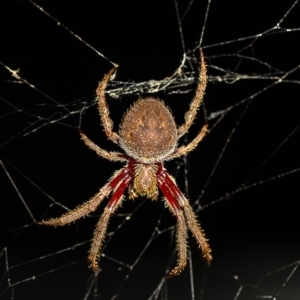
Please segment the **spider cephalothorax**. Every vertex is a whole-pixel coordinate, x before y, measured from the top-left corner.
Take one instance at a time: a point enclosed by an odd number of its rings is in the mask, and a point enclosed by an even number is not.
[[[172,114],[162,101],[151,97],[138,100],[125,114],[120,125],[119,133],[113,132],[113,125],[106,102],[105,95],[106,86],[115,71],[115,67],[105,76],[99,84],[96,92],[100,116],[106,134],[109,139],[120,146],[126,154],[115,152],[109,152],[101,148],[91,141],[85,134],[80,131],[81,138],[87,146],[100,156],[112,161],[122,161],[127,163],[121,170],[116,172],[104,187],[88,201],[58,218],[42,221],[43,225],[62,226],[68,224],[94,211],[105,197],[112,195],[99,220],[94,233],[94,237],[88,258],[94,271],[98,268],[98,259],[109,220],[120,204],[122,200],[124,192],[128,188],[130,200],[141,195],[156,201],[160,190],[164,196],[167,205],[177,219],[177,238],[178,262],[176,267],[171,271],[169,275],[177,275],[185,268],[187,261],[187,227],[191,231],[202,251],[203,256],[209,263],[212,258],[210,247],[191,207],[187,199],[179,189],[175,182],[163,167],[163,162],[186,154],[195,148],[202,139],[207,131],[207,125],[203,126],[198,134],[188,145],[177,147],[178,139],[188,131],[196,115],[197,110],[201,104],[206,86],[206,68],[202,51],[201,54],[201,67],[196,94],[185,117],[185,123],[177,128]]]
[[[130,190],[130,198],[134,198],[138,196],[138,195],[143,196],[156,200],[158,195],[157,182],[157,165],[136,163],[134,166],[134,171],[133,190]]]

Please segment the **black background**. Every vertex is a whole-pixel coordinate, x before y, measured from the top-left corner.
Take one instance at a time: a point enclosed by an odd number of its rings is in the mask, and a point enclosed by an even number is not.
[[[296,83],[281,83],[254,97],[243,116],[248,100],[243,105],[241,101],[258,92],[273,82],[270,77],[277,75],[275,69],[286,72],[299,65],[299,31],[267,34],[292,6],[293,1],[280,1],[275,5],[273,1],[212,1],[202,44],[208,67],[209,82],[205,97],[205,106],[208,114],[228,108],[232,108],[223,120],[187,158],[188,192],[184,180],[184,159],[166,163],[166,168],[176,179],[180,188],[189,195],[191,203],[196,203],[231,131],[235,131],[212,178],[196,208],[200,204],[207,208],[196,212],[211,244],[214,259],[210,269],[206,268],[192,236],[189,240],[193,264],[195,299],[255,299],[263,295],[275,295],[282,289],[277,299],[297,299],[300,294],[299,284],[300,276],[299,271],[282,287],[294,267],[278,270],[300,260],[299,209],[299,172],[277,179],[276,176],[299,168],[299,129],[289,138],[292,131],[299,126],[299,70],[289,76]],[[36,220],[60,215],[64,210],[58,206],[50,207],[51,201],[21,175],[21,171],[47,194],[68,208],[72,208],[90,198],[122,164],[105,161],[86,148],[79,138],[76,127],[80,126],[86,134],[105,149],[118,149],[106,139],[100,124],[97,109],[93,102],[96,84],[113,65],[94,52],[26,1],[6,1],[1,1],[1,14],[0,61],[13,69],[20,69],[19,74],[57,102],[56,103],[25,85],[13,82],[9,72],[1,67],[0,153],[2,161]],[[0,172],[1,198],[1,249],[7,249],[0,257],[2,280],[0,299],[82,299],[89,293],[88,299],[96,299],[95,293],[87,291],[94,277],[87,267],[86,257],[95,224],[103,206],[94,215],[65,228],[48,228],[35,226],[2,167]],[[174,72],[183,57],[174,1],[120,1],[98,2],[86,1],[50,3],[37,1],[43,8],[111,60],[119,64],[117,80],[137,82],[164,78]],[[127,267],[103,258],[96,284],[100,299],[110,299],[116,294],[122,299],[148,299],[165,274],[167,267],[175,265],[171,232],[167,231],[152,242],[126,280]],[[136,202],[126,201],[118,213],[129,214],[140,204],[142,205],[109,241],[105,254],[129,265],[133,264],[150,238],[161,215],[160,230],[174,225],[175,219],[165,210],[162,201],[153,202],[139,198]],[[195,1],[182,23],[186,52],[195,48],[199,42],[207,5],[205,1]],[[188,267],[183,274],[164,283],[163,291],[159,299],[192,299]],[[194,93],[167,95],[161,91],[158,96],[170,106],[177,123],[181,123]],[[77,101],[88,105],[79,123],[78,115],[70,116],[61,122],[40,121],[9,106],[3,99],[14,106],[34,115],[49,116],[49,121],[68,114],[65,105]],[[124,111],[141,95],[135,95],[121,99],[109,99],[109,105],[116,129]],[[219,74],[215,67],[248,75],[257,75],[258,79],[240,80],[235,83],[212,80]],[[299,28],[300,4],[296,4],[294,9],[281,25],[284,28]],[[274,177],[270,181],[238,193],[234,193],[258,168],[259,170],[247,184],[253,184]],[[199,114],[186,140],[192,139],[203,124],[203,110]],[[14,136],[28,126],[38,129],[39,125],[48,124],[26,136]],[[114,231],[124,219],[121,214],[112,219],[109,232]],[[183,14],[189,2],[179,1],[179,13]],[[274,70],[256,63],[255,58],[274,67]],[[262,38],[241,40],[258,33],[263,33]],[[238,59],[246,54],[254,60]],[[209,205],[221,197],[225,197],[219,203]],[[267,164],[262,163],[275,151]],[[244,286],[240,295],[236,298],[240,286]],[[217,120],[210,120],[208,125],[213,126]],[[83,241],[83,246],[71,248]],[[8,286],[8,276],[14,286]],[[262,76],[269,72],[268,80]],[[67,108],[76,110],[76,105]],[[243,115],[237,127],[237,120]]]

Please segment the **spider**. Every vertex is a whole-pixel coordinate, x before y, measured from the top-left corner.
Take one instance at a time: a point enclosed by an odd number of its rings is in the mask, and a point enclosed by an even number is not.
[[[177,266],[170,272],[170,276],[177,275],[184,269],[187,263],[187,227],[191,231],[202,251],[203,256],[209,263],[212,259],[210,247],[206,238],[187,199],[179,189],[174,180],[167,172],[163,166],[163,162],[185,155],[196,147],[203,138],[208,130],[206,124],[188,145],[177,147],[178,139],[187,133],[196,115],[198,109],[201,104],[207,83],[206,67],[202,51],[200,48],[200,58],[201,66],[196,93],[185,116],[185,122],[177,128],[173,117],[170,111],[161,100],[151,97],[139,99],[124,115],[117,133],[113,131],[113,123],[109,115],[109,110],[107,106],[105,95],[106,86],[116,70],[114,67],[107,73],[99,84],[96,91],[98,107],[103,127],[108,139],[120,146],[125,153],[110,152],[101,148],[92,141],[80,130],[81,138],[86,145],[100,156],[111,161],[127,162],[125,166],[114,174],[106,184],[88,201],[59,217],[41,222],[41,224],[55,226],[63,226],[79,219],[96,210],[104,198],[112,195],[99,220],[95,229],[93,239],[88,258],[90,265],[95,272],[98,268],[99,255],[103,243],[110,217],[115,212],[122,202],[124,192],[128,187],[129,199],[133,199],[139,196],[143,196],[156,201],[159,194],[158,189],[162,192],[167,205],[177,219],[177,245],[178,257]]]

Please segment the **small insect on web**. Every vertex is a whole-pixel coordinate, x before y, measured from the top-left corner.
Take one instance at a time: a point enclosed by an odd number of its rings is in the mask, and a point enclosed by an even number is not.
[[[94,232],[94,236],[88,258],[93,270],[97,270],[99,256],[110,218],[122,201],[124,192],[128,188],[130,200],[140,196],[144,196],[153,200],[158,199],[159,189],[164,196],[167,205],[177,219],[177,245],[178,257],[177,266],[170,272],[170,276],[180,274],[187,264],[187,228],[189,228],[202,251],[203,256],[209,263],[212,259],[210,247],[206,238],[187,199],[177,186],[174,179],[168,174],[163,165],[163,161],[168,161],[186,154],[195,148],[205,135],[208,130],[207,125],[204,125],[195,138],[187,145],[177,147],[178,139],[187,133],[196,116],[197,111],[202,102],[207,82],[206,67],[202,51],[200,48],[200,58],[201,66],[196,93],[185,116],[185,122],[177,128],[173,117],[170,111],[161,100],[151,97],[139,99],[124,115],[118,133],[113,131],[113,123],[110,117],[105,95],[106,86],[117,68],[111,69],[100,82],[96,91],[99,113],[107,137],[122,148],[125,153],[113,152],[102,149],[88,138],[84,133],[80,131],[81,138],[86,145],[100,156],[112,161],[126,162],[125,166],[114,174],[104,187],[88,201],[58,218],[47,220],[39,223],[44,225],[63,226],[79,219],[96,210],[104,198],[112,195],[100,218]]]

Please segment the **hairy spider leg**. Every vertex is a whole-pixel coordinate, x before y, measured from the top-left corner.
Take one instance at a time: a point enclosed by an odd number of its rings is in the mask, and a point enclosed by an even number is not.
[[[98,108],[100,116],[105,133],[110,140],[117,144],[118,144],[119,139],[119,135],[115,132],[113,130],[113,122],[110,117],[109,114],[110,114],[109,109],[106,102],[105,91],[108,83],[116,69],[114,66],[105,76],[104,76],[102,80],[99,84],[96,91],[97,96]]]
[[[189,152],[195,149],[205,136],[208,131],[208,126],[206,123],[201,129],[197,135],[189,144],[185,145],[182,146],[176,149],[173,154],[172,154],[164,160],[171,160],[180,156],[185,155]]]
[[[199,223],[198,222],[193,210],[185,196],[183,194],[168,174],[168,173],[163,170],[166,174],[166,183],[172,191],[174,196],[180,201],[180,204],[184,211],[184,212],[188,226],[196,240],[203,253],[203,256],[207,261],[209,264],[212,259],[210,245],[206,242],[208,241],[205,237],[205,235]]]
[[[176,198],[173,191],[170,187],[166,182],[167,174],[164,170],[160,162],[158,165],[157,180],[158,178],[158,185],[166,200],[166,203],[177,219],[177,245],[178,257],[177,266],[168,274],[171,276],[175,275],[179,275],[180,273],[185,267],[187,263],[187,242],[186,244],[187,236],[187,229],[185,220],[182,208]]]
[[[187,249],[186,245],[187,233],[185,222],[189,225],[188,226],[196,240],[203,253],[203,257],[207,260],[208,264],[212,259],[210,246],[208,244],[204,234],[200,226],[192,209],[187,200],[166,171],[164,169],[161,163],[158,163],[158,169],[157,173],[158,183],[159,187],[166,199],[166,202],[171,210],[177,218],[177,236],[178,258],[177,266],[170,272],[170,276],[177,275],[183,270],[186,265],[187,257]]]
[[[78,129],[82,140],[88,148],[89,148],[97,153],[97,155],[111,161],[128,161],[128,157],[124,154],[117,152],[112,152],[101,148],[97,145],[91,140],[82,132],[80,128]]]
[[[112,195],[112,196],[104,210],[99,220],[95,229],[94,234],[93,242],[91,246],[88,258],[91,264],[92,269],[95,271],[98,269],[98,260],[99,256],[107,229],[108,223],[111,216],[121,204],[123,197],[123,195],[128,186],[132,183],[133,177],[133,162],[131,159],[128,164],[124,169],[121,175],[116,178],[112,184],[116,187]]]
[[[207,81],[207,76],[206,71],[207,71],[203,53],[202,48],[199,48],[200,52],[201,69],[200,70],[198,78],[198,83],[195,95],[191,103],[190,102],[190,107],[188,111],[186,113],[184,118],[185,120],[184,124],[181,125],[178,129],[178,138],[182,137],[185,133],[187,133],[195,118],[197,113],[197,111],[201,105],[203,101],[204,94],[206,89]]]
[[[95,195],[88,201],[78,206],[74,209],[68,212],[57,218],[52,218],[48,220],[44,220],[41,222],[37,223],[43,225],[58,226],[63,226],[70,223],[75,221],[83,217],[96,210],[96,209],[100,204],[104,198],[108,196],[113,189],[118,185],[120,181],[124,179],[128,171],[124,168],[116,172],[108,183]]]

